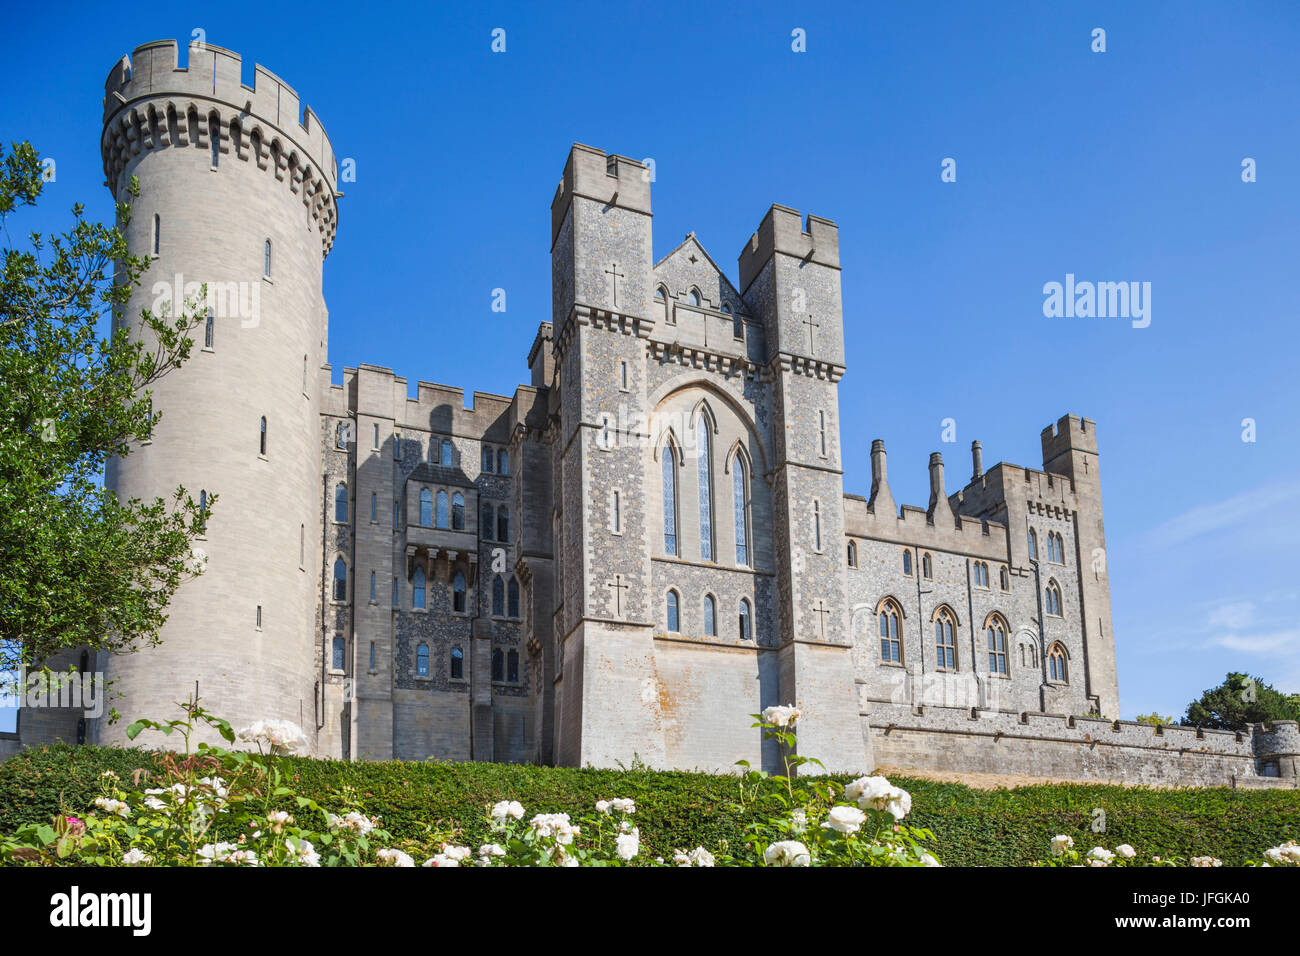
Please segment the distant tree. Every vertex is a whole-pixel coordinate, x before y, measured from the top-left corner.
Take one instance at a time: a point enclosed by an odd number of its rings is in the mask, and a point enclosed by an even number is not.
[[[120,651],[157,641],[170,598],[182,581],[196,571],[191,542],[204,531],[207,515],[181,487],[168,499],[120,501],[101,484],[107,458],[129,455],[132,444],[149,439],[160,415],[151,414],[151,386],[188,358],[198,317],[178,302],[176,317],[141,312],[144,337],[133,337],[124,310],[150,260],[129,254],[123,231],[131,216],[130,202],[118,202],[116,227],[85,221],[81,204],[74,205],[71,231],[45,238],[34,232],[22,249],[12,247],[8,220],[17,208],[35,206],[43,187],[42,165],[30,143],[14,143],[8,156],[0,146],[0,221],[4,228],[3,273],[0,277],[0,670],[40,667],[56,651],[83,645]],[[131,200],[140,194],[134,177],[128,188]]]
[[[1171,716],[1163,716],[1157,713],[1153,713],[1145,715],[1139,715],[1135,718],[1137,722],[1158,726],[1163,725],[1172,725],[1176,723],[1176,719]]]
[[[1295,697],[1282,694],[1263,681],[1245,674],[1233,672],[1228,674],[1223,684],[1218,687],[1206,690],[1200,698],[1190,704],[1181,725],[1240,731],[1246,729],[1247,724],[1275,720],[1300,720],[1300,706]]]

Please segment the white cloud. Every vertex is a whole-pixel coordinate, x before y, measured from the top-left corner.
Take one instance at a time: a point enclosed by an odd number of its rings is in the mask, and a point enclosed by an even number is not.
[[[1212,629],[1219,629],[1240,630],[1252,626],[1255,616],[1254,611],[1255,607],[1253,602],[1248,600],[1222,605],[1212,610],[1209,615],[1209,624]]]
[[[1197,538],[1228,529],[1240,530],[1240,526],[1279,508],[1290,507],[1300,496],[1300,481],[1281,485],[1268,486],[1240,494],[1217,503],[1198,506],[1161,524],[1147,534],[1147,544],[1159,549],[1172,548]]]
[[[1300,629],[1287,630],[1249,634],[1241,634],[1231,633],[1213,638],[1211,644],[1251,654],[1275,654],[1279,652],[1294,652],[1300,654]]]

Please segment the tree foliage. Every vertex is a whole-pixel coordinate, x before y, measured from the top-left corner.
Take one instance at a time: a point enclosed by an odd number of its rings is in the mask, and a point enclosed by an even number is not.
[[[203,532],[207,516],[182,487],[165,499],[119,501],[102,483],[105,464],[113,456],[126,457],[135,444],[149,440],[161,416],[151,413],[153,384],[188,359],[192,343],[189,333],[199,322],[194,304],[177,306],[178,316],[142,311],[139,323],[127,321],[126,307],[150,260],[130,254],[124,234],[139,187],[132,177],[114,227],[85,220],[83,206],[74,205],[70,231],[47,237],[33,232],[20,249],[10,240],[10,221],[22,208],[35,206],[43,188],[41,163],[30,143],[14,143],[8,155],[0,146],[0,220],[4,227],[3,273],[0,277],[0,663],[8,670],[37,666],[61,649],[82,646],[122,650],[157,642],[171,596],[184,579],[198,572],[191,541]]]
[[[1229,674],[1220,686],[1205,691],[1200,698],[1190,703],[1182,725],[1238,731],[1246,730],[1247,724],[1276,720],[1300,720],[1300,707],[1294,695],[1288,697],[1258,678],[1235,672]]]

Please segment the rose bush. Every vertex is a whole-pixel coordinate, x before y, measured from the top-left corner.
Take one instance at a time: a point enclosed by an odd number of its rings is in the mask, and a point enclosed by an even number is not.
[[[799,707],[777,705],[755,716],[755,727],[778,748],[783,772],[770,774],[743,766],[732,811],[737,821],[747,821],[742,839],[651,855],[644,848],[636,799],[619,795],[596,798],[588,812],[550,813],[508,797],[484,805],[482,824],[422,825],[420,834],[396,841],[363,806],[347,784],[330,793],[328,807],[295,791],[281,771],[282,758],[307,748],[307,735],[289,721],[262,720],[238,731],[194,702],[184,705],[185,718],[168,722],[138,721],[127,730],[132,740],[145,730],[182,737],[183,749],[159,753],[156,770],[137,769],[126,781],[109,769],[98,776],[98,795],[45,823],[28,823],[0,842],[0,861],[21,865],[169,866],[327,866],[366,865],[403,867],[520,866],[939,866],[931,831],[906,824],[913,797],[881,775],[866,775],[842,784],[816,774],[821,762],[796,753]],[[1071,836],[1053,837],[1041,866],[1179,866],[1173,856],[1144,858],[1129,844],[1078,851]],[[1265,851],[1260,866],[1300,866],[1300,846],[1293,839]],[[240,742],[256,749],[237,751],[190,741],[196,729],[207,726],[228,743]],[[1196,856],[1186,866],[1221,866],[1212,856]],[[486,842],[469,839],[463,829],[489,834]]]

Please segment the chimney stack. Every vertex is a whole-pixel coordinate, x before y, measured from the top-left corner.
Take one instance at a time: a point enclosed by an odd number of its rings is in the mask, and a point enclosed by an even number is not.
[[[956,518],[946,495],[944,480],[944,466],[941,453],[936,452],[931,454],[929,468],[931,493],[927,516],[931,522],[938,524],[940,515],[945,516],[945,520],[955,526]]]
[[[983,476],[982,451],[980,441],[974,440],[971,447],[973,464],[973,480],[978,480]]]
[[[874,439],[871,448],[871,462],[872,482],[868,508],[874,513],[888,513],[896,516],[896,510],[888,484],[885,447],[882,439]]]

